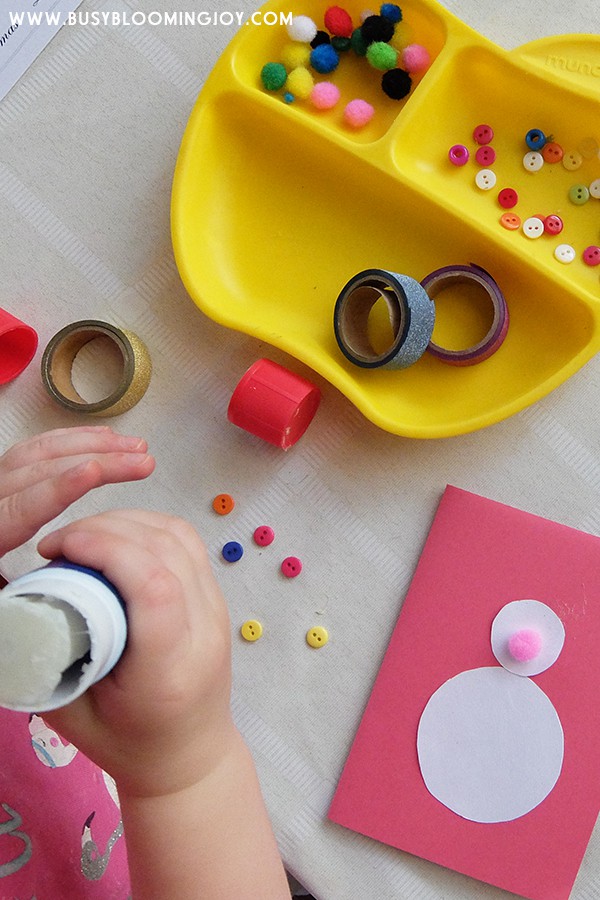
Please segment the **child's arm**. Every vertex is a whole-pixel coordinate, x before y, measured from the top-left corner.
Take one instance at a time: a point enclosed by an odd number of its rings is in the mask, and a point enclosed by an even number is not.
[[[213,576],[204,546],[192,526],[175,517],[130,510],[100,514],[65,527],[41,540],[39,552],[50,558],[60,555],[103,571],[126,598],[130,632],[125,653],[113,672],[67,708],[45,715],[51,725],[114,777],[119,790],[134,896],[140,900],[200,900],[282,900],[289,897],[287,882],[264,805],[252,759],[233,722],[230,709],[230,625],[224,600]]]

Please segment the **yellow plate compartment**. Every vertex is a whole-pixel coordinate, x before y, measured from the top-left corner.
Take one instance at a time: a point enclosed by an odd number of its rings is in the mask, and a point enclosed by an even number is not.
[[[175,170],[172,199],[172,235],[177,265],[190,296],[208,317],[283,349],[328,379],[380,428],[408,437],[437,438],[473,431],[501,420],[541,398],[580,368],[600,347],[600,270],[586,265],[580,257],[585,246],[600,243],[600,199],[577,207],[567,198],[570,186],[600,178],[600,158],[589,154],[576,172],[549,163],[533,175],[522,166],[527,130],[539,127],[569,151],[599,139],[600,38],[589,34],[550,38],[507,52],[486,40],[431,0],[408,0],[394,41],[424,44],[434,61],[403,101],[390,101],[379,88],[380,74],[350,50],[332,75],[315,77],[337,83],[343,96],[334,110],[319,112],[307,101],[284,102],[283,92],[266,92],[259,76],[264,63],[278,60],[288,38],[285,26],[243,25],[216,65],[190,114]],[[421,279],[437,267],[473,262],[491,272],[506,296],[511,322],[505,342],[490,359],[470,367],[451,367],[425,354],[414,366],[401,371],[360,369],[344,359],[333,334],[333,309],[338,293],[349,278],[362,269],[380,267]],[[436,299],[435,342],[454,347],[467,346],[481,336],[481,314],[468,291],[461,295],[446,291]],[[457,168],[448,163],[448,148],[461,142],[474,153],[473,128],[484,121],[494,127],[496,189],[484,193],[475,186],[476,162]],[[501,227],[497,193],[503,187],[515,187],[521,199],[513,211],[520,216],[559,214],[565,223],[563,233],[534,240]],[[357,96],[374,104],[375,116],[365,128],[355,132],[343,123],[342,106]],[[309,14],[321,28],[326,4],[308,0],[301,9],[288,2],[268,4],[260,12]],[[554,247],[567,242],[577,250],[577,259],[567,266],[554,259]],[[362,5],[351,1],[344,5],[358,24]],[[373,343],[384,325],[374,314]]]

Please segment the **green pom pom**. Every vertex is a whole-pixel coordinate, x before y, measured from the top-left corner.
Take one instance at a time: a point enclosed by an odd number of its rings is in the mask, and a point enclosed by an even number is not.
[[[351,39],[347,37],[339,36],[333,36],[331,39],[331,44],[337,52],[344,52],[350,49],[351,45]]]
[[[278,90],[285,84],[287,77],[287,73],[285,67],[280,63],[271,62],[264,65],[261,71],[261,79],[264,86],[267,90],[274,91]]]
[[[350,40],[351,46],[357,56],[366,56],[367,48],[368,46],[363,37],[361,29],[360,27],[354,30]]]
[[[368,47],[366,54],[368,61],[373,67],[382,71],[387,71],[396,67],[398,58],[397,51],[387,43],[383,42],[373,42]]]

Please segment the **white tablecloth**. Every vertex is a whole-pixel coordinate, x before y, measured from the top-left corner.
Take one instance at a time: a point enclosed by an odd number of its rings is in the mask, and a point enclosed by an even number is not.
[[[498,900],[507,894],[357,835],[327,821],[326,812],[443,489],[448,483],[600,535],[600,477],[598,407],[600,364],[597,357],[552,394],[514,417],[474,434],[441,440],[415,441],[387,434],[370,423],[333,387],[288,356],[248,336],[222,328],[201,314],[185,293],[174,264],[169,229],[170,188],[179,142],[194,100],[235,29],[219,25],[146,27],[64,27],[0,106],[0,304],[37,328],[41,341],[35,362],[15,382],[0,389],[0,446],[43,430],[81,422],[48,399],[39,376],[40,353],[54,332],[76,319],[98,318],[135,331],[148,344],[155,368],[150,389],[141,403],[112,424],[126,432],[144,434],[157,458],[157,469],[149,482],[104,488],[76,504],[69,518],[118,505],[153,507],[190,518],[205,538],[230,604],[234,647],[234,714],[253,751],[286,866],[321,900],[452,900]],[[225,416],[231,392],[248,365],[265,355],[312,379],[323,390],[322,406],[304,438],[286,454],[232,426]],[[446,0],[453,14],[507,49],[545,35],[597,30],[598,12],[596,0],[483,3],[479,0]],[[600,892],[600,831],[595,829],[572,898],[589,900]],[[165,0],[111,4],[85,0],[80,10],[172,10]],[[33,542],[2,561],[10,577],[38,563]],[[303,640],[308,627],[326,625],[331,641],[324,650],[312,651]],[[212,497],[223,490],[236,497],[236,511],[224,519],[211,512]],[[249,617],[261,620],[266,634],[250,645],[239,637],[239,625]],[[262,550],[253,545],[250,534],[258,523],[274,527],[276,543]],[[305,568],[298,579],[283,579],[277,566],[290,553],[301,558]],[[247,547],[243,559],[232,565],[222,562],[219,548],[232,538]],[[251,0],[238,0],[232,9],[251,12]],[[199,9],[191,0],[182,0],[176,9]],[[205,11],[224,9],[213,0],[205,0]]]

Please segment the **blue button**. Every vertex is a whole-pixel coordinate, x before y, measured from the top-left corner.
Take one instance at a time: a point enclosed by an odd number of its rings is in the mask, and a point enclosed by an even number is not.
[[[243,556],[243,549],[242,545],[235,541],[231,541],[226,543],[222,549],[222,557],[228,562],[236,562]]]
[[[525,141],[529,149],[533,151],[538,151],[543,148],[547,141],[546,135],[540,129],[532,129],[526,133]]]

